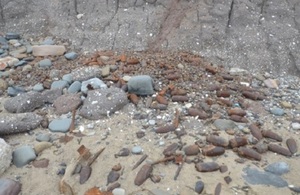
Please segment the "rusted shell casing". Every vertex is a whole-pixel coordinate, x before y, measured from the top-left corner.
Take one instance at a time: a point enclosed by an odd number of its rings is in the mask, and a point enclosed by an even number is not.
[[[139,97],[135,94],[129,94],[129,98],[132,103],[136,105],[137,105],[139,101]]]
[[[239,149],[238,147],[238,153],[239,155],[247,158],[252,159],[259,161],[261,160],[261,155],[259,153],[252,149],[244,147],[240,147]]]
[[[219,165],[215,162],[208,162],[202,163],[204,162],[200,162],[195,165],[197,171],[202,172],[211,172],[219,170]]]
[[[260,140],[263,138],[262,133],[258,126],[254,123],[250,125],[249,128],[252,135],[253,136],[257,139]]]
[[[232,147],[230,148],[234,148],[247,145],[248,143],[248,141],[246,137],[236,137],[234,138],[233,138],[229,140],[229,145]]]
[[[179,147],[179,144],[177,143],[172,143],[171,145],[167,146],[168,147],[164,149],[163,154],[166,156],[170,156],[174,155],[176,151]]]
[[[209,118],[209,115],[205,112],[201,110],[194,108],[190,108],[187,110],[189,115],[192,116],[197,116],[201,119],[205,119]]]
[[[180,78],[180,75],[179,75],[175,73],[176,74],[169,74],[165,77],[169,80],[175,80]]]
[[[292,153],[287,149],[283,147],[276,144],[269,144],[268,147],[269,151],[270,151],[283,155],[288,157],[292,156]]]
[[[215,195],[220,195],[221,193],[222,184],[220,183],[218,183],[215,189],[214,194]]]
[[[144,164],[146,165],[143,165],[137,174],[135,179],[134,182],[135,185],[139,186],[145,182],[150,176],[153,170],[153,169],[152,165],[148,164]]]
[[[168,125],[160,127],[159,127],[154,131],[157,133],[167,133],[171,131],[175,131],[176,129],[177,128],[173,125]]]
[[[168,102],[164,96],[158,95],[156,97],[157,102],[161,104],[168,105]]]
[[[166,110],[167,109],[167,105],[158,103],[156,102],[152,102],[151,106],[150,107],[150,108],[160,110]]]
[[[194,144],[192,145],[186,146],[184,149],[185,155],[189,156],[193,155],[197,155],[200,151],[198,145]]]
[[[88,166],[83,166],[81,169],[80,173],[80,177],[79,181],[80,179],[79,183],[82,184],[86,182],[89,178],[91,174],[92,170],[92,169],[91,167],[87,165]]]
[[[246,114],[246,111],[240,108],[232,108],[227,111],[228,115],[231,115],[229,116],[233,115],[237,115],[242,117],[246,116],[247,112]]]
[[[224,97],[222,98],[230,97],[231,93],[229,90],[221,90],[216,92],[217,97]]]
[[[292,154],[295,154],[298,150],[297,144],[295,140],[296,139],[290,138],[286,140],[286,143],[289,150]]]
[[[261,95],[257,92],[248,91],[244,91],[243,90],[242,95],[249,99],[254,100],[262,100],[266,98],[262,95]]]
[[[211,143],[216,146],[218,146],[227,147],[229,144],[228,140],[225,139],[221,137],[214,135],[209,135],[206,137],[206,141],[210,142]]]
[[[232,115],[231,114],[230,119],[236,122],[247,123],[249,122],[246,118],[238,115]]]
[[[221,155],[225,153],[225,148],[223,147],[211,145],[207,146],[203,148],[202,149],[202,154],[206,156],[217,156]]]
[[[218,72],[217,68],[210,65],[209,65],[205,67],[205,69],[208,73],[209,72],[214,75],[215,74]]]
[[[282,142],[282,140],[283,140],[281,136],[274,132],[270,130],[262,130],[262,134],[264,137],[273,139],[277,141]]]
[[[172,90],[171,93],[172,96],[177,95],[184,95],[184,97],[187,93],[187,91],[183,89],[177,88],[176,88]]]
[[[173,97],[172,95],[172,101],[175,102],[185,102],[189,100],[187,96],[178,95],[174,95]]]

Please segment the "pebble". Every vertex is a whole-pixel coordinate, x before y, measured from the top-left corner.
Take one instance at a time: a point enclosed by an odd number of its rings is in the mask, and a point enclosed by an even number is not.
[[[231,68],[229,71],[230,74],[233,75],[242,75],[247,73],[248,71],[244,69],[238,68]]]
[[[180,63],[181,64],[179,64],[176,66],[180,69],[184,69],[184,65]]]
[[[58,97],[62,95],[62,89],[60,88],[55,88],[57,89],[47,90],[43,91],[42,93],[43,99],[45,103],[50,103],[50,104],[54,103],[54,102]]]
[[[293,107],[291,103],[289,102],[283,101],[279,103],[281,104],[280,105],[284,108],[292,109],[291,108]]]
[[[110,66],[108,65],[104,67],[103,67],[101,71],[101,75],[102,77],[106,77],[109,76],[110,72]]]
[[[17,63],[20,61],[18,59],[13,57],[7,56],[8,57],[0,58],[0,71],[4,70],[8,67],[12,67]]]
[[[201,181],[197,181],[195,185],[195,191],[196,193],[201,194],[204,188],[204,183]]]
[[[8,87],[7,90],[8,95],[13,97],[16,96],[21,93],[25,93],[25,89],[24,89],[20,87],[14,86],[10,86],[12,87]]]
[[[32,46],[32,52],[34,56],[56,56],[63,55],[65,53],[66,49],[63,45],[41,45],[39,46]]]
[[[12,158],[12,147],[8,144],[6,143],[4,139],[0,138],[0,149],[1,147],[0,152],[0,175],[6,171],[6,169],[10,167],[10,165]]]
[[[18,33],[8,32],[10,33],[6,33],[5,37],[7,40],[16,39],[20,39],[20,34]]]
[[[48,68],[53,65],[52,64],[52,63],[50,59],[44,59],[40,61],[38,62],[40,63],[38,63],[41,68]]]
[[[40,133],[42,134],[38,134],[36,137],[36,140],[40,142],[49,142],[51,138],[49,134],[44,133]]]
[[[131,151],[133,154],[141,154],[143,150],[141,146],[134,146]]]
[[[98,67],[92,66],[88,66],[90,67],[83,67],[76,69],[71,72],[71,75],[74,81],[85,81],[91,78],[97,77],[101,76],[101,69]]]
[[[51,130],[49,131],[56,132],[60,132],[64,133],[68,132],[72,120],[68,118],[64,118],[66,119],[55,119],[50,122],[48,128]]]
[[[131,78],[131,76],[127,75],[125,75],[125,77],[124,75],[122,79],[126,82],[128,82]]]
[[[60,75],[60,70],[55,69],[51,69],[53,70],[50,70],[49,77],[53,80],[57,80]]]
[[[81,82],[77,81],[76,81],[72,83],[68,89],[68,92],[71,93],[76,93],[80,91],[81,90],[81,86],[82,86]]]
[[[11,179],[5,178],[0,178],[0,194],[3,195],[16,195],[20,194],[22,185],[18,182]]]
[[[54,81],[51,85],[51,89],[50,87],[51,91],[53,89],[63,89],[68,86],[68,82],[64,80],[57,80],[59,81]]]
[[[152,126],[156,124],[156,121],[151,119],[151,120],[148,121],[149,125],[153,125]]]
[[[48,167],[49,163],[49,159],[41,159],[39,160],[34,160],[32,163],[32,165],[36,168],[44,168]]]
[[[70,85],[73,81],[73,78],[71,74],[65,74],[64,76],[63,74],[62,80],[64,80],[68,82]]]
[[[54,42],[52,38],[50,37],[46,38],[42,43],[42,45],[54,45]]]
[[[78,56],[79,55],[75,52],[70,52],[68,53],[67,53],[64,55],[66,59],[71,60],[75,60]]]
[[[20,147],[15,150],[14,149],[13,156],[13,164],[17,167],[21,167],[27,164],[36,158],[36,156],[35,152],[32,147],[28,146],[25,145]]]
[[[300,123],[299,123],[295,122],[297,123],[292,123],[291,125],[293,130],[299,130],[300,128]]]
[[[43,84],[41,83],[36,83],[38,84],[34,85],[32,90],[35,91],[40,92],[44,90]]]
[[[32,66],[28,64],[24,66],[23,65],[22,71],[24,72],[28,72],[32,70]]]
[[[115,188],[112,192],[113,195],[126,195],[126,193],[125,189],[121,188]]]
[[[283,113],[285,113],[283,109],[277,107],[273,107],[275,108],[270,109],[270,112],[275,115],[277,116],[281,116],[285,114]]]
[[[8,84],[4,79],[0,79],[0,90],[4,91],[8,88]]]
[[[139,95],[151,95],[154,93],[153,84],[153,80],[150,76],[146,75],[140,75],[138,76],[134,76],[130,78],[127,84],[128,84],[128,91],[129,93],[133,93]]]
[[[88,90],[87,86],[90,85],[92,87],[94,88],[92,89],[103,89],[107,88],[107,85],[101,80],[97,78],[93,78],[86,81],[83,81],[81,85],[81,92],[82,92],[86,94]]]
[[[23,60],[20,61],[13,65],[16,67],[21,66],[28,64],[27,63],[27,61]]]
[[[54,101],[53,105],[55,108],[57,114],[62,115],[60,114],[65,114],[72,111],[78,107],[81,103],[81,99],[79,95],[75,94],[67,94],[59,97]]]
[[[214,124],[214,126],[220,130],[224,130],[224,131],[228,129],[233,129],[237,126],[236,125],[233,121],[224,119],[219,119],[215,120],[213,124]]]
[[[265,171],[278,175],[281,175],[289,172],[290,171],[289,166],[287,163],[283,162],[276,162],[274,163],[273,163],[264,168]]]

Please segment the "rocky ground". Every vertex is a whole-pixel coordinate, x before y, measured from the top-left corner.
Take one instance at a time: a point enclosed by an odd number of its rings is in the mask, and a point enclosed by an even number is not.
[[[149,194],[153,195],[183,194],[296,194],[300,192],[299,167],[299,139],[300,119],[299,78],[291,76],[276,77],[269,72],[259,72],[251,73],[238,67],[229,68],[214,65],[199,56],[186,52],[153,52],[149,51],[139,52],[96,51],[92,53],[74,51],[67,41],[55,39],[51,37],[27,40],[15,33],[7,33],[0,36],[0,87],[1,93],[0,133],[1,137],[0,166],[0,194],[46,195],[51,194],[90,194]]]

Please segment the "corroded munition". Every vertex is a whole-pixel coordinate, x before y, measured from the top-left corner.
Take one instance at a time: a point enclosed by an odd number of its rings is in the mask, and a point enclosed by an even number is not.
[[[288,147],[290,152],[293,154],[295,154],[298,150],[297,144],[295,140],[296,139],[290,138],[286,140],[287,147]]]
[[[240,147],[239,149],[238,147],[238,154],[242,156],[247,158],[252,159],[259,161],[261,160],[261,155],[259,153],[252,149],[244,147]]]
[[[171,131],[175,131],[176,129],[177,128],[173,125],[168,125],[160,127],[159,127],[154,131],[157,133],[167,133]]]
[[[175,102],[184,102],[188,101],[188,96],[177,95],[173,95],[175,96],[172,96],[172,101]]]
[[[144,164],[146,165],[143,165],[137,174],[135,180],[134,179],[134,184],[139,186],[145,182],[150,176],[152,172],[153,168],[152,165],[148,164]]]
[[[211,145],[207,146],[203,148],[202,149],[202,154],[206,156],[217,156],[221,155],[225,153],[225,149],[224,148],[219,146],[218,146]]]
[[[252,135],[253,136],[257,139],[260,140],[263,138],[261,131],[258,126],[254,123],[250,125],[249,128]]]
[[[242,92],[243,96],[244,96],[249,99],[254,100],[263,100],[265,97],[257,92],[248,91],[244,91]]]
[[[226,90],[221,90],[216,92],[217,97],[230,97],[231,94],[230,91]]]
[[[229,145],[232,147],[230,148],[234,148],[247,145],[248,143],[248,141],[246,137],[236,137],[234,138],[233,138],[229,140]]]
[[[238,115],[232,115],[231,114],[230,119],[236,122],[247,123],[249,122],[246,118]]]
[[[139,100],[138,96],[137,95],[132,93],[133,94],[129,94],[129,98],[132,103],[136,105],[138,104]]]
[[[221,137],[214,135],[209,135],[206,137],[206,141],[210,142],[211,143],[216,146],[218,146],[227,147],[229,144],[228,140],[225,139]]]
[[[156,98],[157,102],[161,104],[167,105],[168,103],[168,102],[165,97],[161,95],[157,95]]]
[[[227,111],[228,115],[237,115],[242,117],[246,115],[247,114],[246,111],[243,110],[243,109],[236,107],[237,108],[232,108]]]
[[[287,149],[283,147],[276,144],[269,144],[268,147],[269,150],[276,153],[289,157],[292,156],[292,153]]]
[[[187,110],[189,115],[192,116],[197,116],[201,119],[205,119],[209,118],[209,116],[205,111],[194,108],[190,108]]]
[[[176,88],[172,90],[171,93],[172,96],[177,95],[186,95],[187,93],[187,91],[183,89]]]
[[[282,137],[276,133],[270,130],[264,130],[263,129],[262,134],[264,137],[273,139],[277,141],[282,142]]]
[[[189,156],[193,155],[197,155],[200,151],[198,145],[194,144],[192,145],[186,146],[184,149],[185,155]]]
[[[204,163],[200,162],[195,165],[197,171],[202,172],[210,172],[214,171],[219,170],[219,165],[215,162],[208,162]]]
[[[174,155],[176,151],[179,147],[179,144],[177,143],[173,143],[170,145],[165,149],[164,148],[163,154],[166,156],[170,156]]]

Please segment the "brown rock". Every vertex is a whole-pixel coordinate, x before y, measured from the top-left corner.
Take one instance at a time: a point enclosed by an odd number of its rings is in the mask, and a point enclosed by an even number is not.
[[[144,164],[146,165],[143,165],[137,174],[135,179],[134,182],[135,185],[139,186],[145,182],[150,176],[153,170],[153,169],[152,165],[148,164]]]
[[[214,171],[219,170],[219,165],[215,162],[208,162],[204,163],[200,162],[201,163],[197,163],[195,166],[197,171],[202,172],[210,172]]]
[[[89,166],[83,166],[80,173],[80,184],[82,184],[86,182],[89,178],[91,174],[92,168]]]
[[[39,46],[32,46],[32,51],[34,56],[55,56],[62,55],[66,52],[66,48],[62,45],[41,45]]]
[[[192,145],[186,146],[184,149],[184,151],[187,156],[196,155],[200,152],[198,145],[194,144]]]
[[[206,156],[217,156],[221,155],[225,153],[225,149],[223,147],[211,145],[209,145],[205,147],[202,150],[202,154]]]
[[[227,147],[229,144],[228,140],[225,139],[219,136],[214,135],[210,135],[206,137],[206,141],[207,141],[211,143],[216,146],[218,146]]]
[[[59,97],[55,100],[53,105],[54,105],[57,114],[65,114],[69,112],[70,112],[75,109],[81,104],[81,100],[79,95],[75,94],[67,94]]]
[[[34,160],[32,163],[32,165],[36,168],[44,168],[48,167],[49,163],[49,159],[42,159],[40,160]]]
[[[296,139],[290,138],[286,140],[286,143],[291,153],[294,154],[298,151],[298,149],[297,144],[295,140]]]

